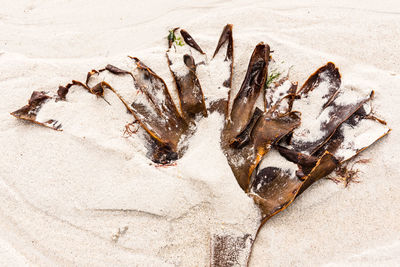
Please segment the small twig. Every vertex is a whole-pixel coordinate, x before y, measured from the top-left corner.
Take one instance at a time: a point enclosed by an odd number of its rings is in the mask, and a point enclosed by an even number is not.
[[[367,119],[369,119],[374,120],[384,125],[387,125],[387,122],[377,117],[375,111],[374,107],[371,102],[371,109],[369,113],[364,117]]]
[[[350,163],[340,166],[335,172],[336,176],[327,177],[327,179],[331,180],[337,184],[342,183],[344,184],[344,187],[346,187],[351,183],[360,183],[358,173],[359,175],[360,170],[356,169],[354,169],[354,166],[359,163],[365,164],[370,162],[370,159],[359,159],[359,160],[352,162],[351,166],[350,167]]]
[[[158,168],[163,167],[167,167],[176,166],[177,164],[175,161],[174,163],[164,164],[156,164],[155,167]]]
[[[110,102],[105,99],[103,95],[101,98],[109,105],[111,105]]]
[[[132,135],[137,133],[139,129],[139,126],[137,125],[138,121],[136,120],[132,122],[125,125],[125,129],[123,135],[123,137],[127,138],[132,136]],[[132,128],[135,127],[137,128]]]

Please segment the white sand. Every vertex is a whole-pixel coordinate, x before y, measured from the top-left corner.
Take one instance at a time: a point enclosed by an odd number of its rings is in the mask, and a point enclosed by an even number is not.
[[[0,13],[0,91],[0,143],[2,147],[0,169],[0,265],[163,265],[168,257],[170,263],[186,266],[207,264],[209,227],[219,230],[223,226],[240,231],[255,227],[247,220],[258,216],[251,203],[236,185],[234,179],[221,154],[214,150],[201,157],[197,151],[209,151],[207,145],[214,146],[216,134],[206,135],[204,146],[193,145],[175,168],[155,168],[145,157],[140,138],[122,139],[123,125],[118,129],[104,129],[99,118],[87,123],[90,114],[86,114],[70,131],[58,132],[17,120],[8,114],[25,104],[33,90],[53,91],[74,79],[84,81],[88,70],[104,67],[108,63],[118,65],[126,61],[126,55],[137,56],[147,64],[173,88],[165,57],[168,29],[179,25],[187,30],[210,57],[225,23],[234,23],[235,56],[233,90],[237,90],[242,82],[251,52],[258,41],[265,41],[275,51],[273,55],[289,67],[293,65],[290,78],[302,83],[315,69],[331,60],[340,68],[345,83],[376,91],[373,109],[393,128],[392,133],[363,153],[360,157],[372,159],[370,163],[356,166],[360,171],[360,183],[345,188],[325,179],[312,186],[287,209],[271,219],[262,229],[255,243],[250,266],[325,265],[394,265],[400,261],[400,175],[398,167],[399,144],[400,58],[400,5],[395,1],[309,1],[301,3],[297,1],[219,1],[147,1],[127,4],[122,1],[62,1],[3,1]],[[215,129],[218,118],[202,121],[204,129]],[[111,237],[127,225],[129,229],[115,243]],[[223,203],[231,197],[237,195],[237,203]],[[233,221],[220,222],[218,213]],[[104,100],[98,107],[92,106],[93,111],[103,109]],[[111,113],[123,123],[127,119]],[[232,224],[239,218],[240,224]]]

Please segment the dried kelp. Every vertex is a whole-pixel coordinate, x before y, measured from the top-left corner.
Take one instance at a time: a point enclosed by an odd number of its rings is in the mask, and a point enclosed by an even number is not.
[[[232,147],[235,143],[232,143],[230,148],[226,149],[228,160],[239,184],[247,192],[249,186],[251,174],[265,154],[267,154],[272,144],[276,143],[300,125],[300,117],[295,113],[290,113],[284,116],[278,117],[272,117],[267,113],[262,116],[260,116],[251,130],[250,137],[248,138],[250,141],[245,147],[242,142],[240,149]],[[242,160],[238,162],[236,161],[238,156],[241,156]]]
[[[314,154],[319,154],[326,150],[332,153],[336,158],[342,162],[349,160],[381,138],[388,134],[390,130],[385,121],[379,119],[372,115],[371,104],[368,102],[361,107],[347,120],[340,126],[330,140],[318,151]]]
[[[62,130],[62,123],[55,118],[44,119],[38,115],[46,104],[68,103],[70,91],[80,88],[112,105],[105,97],[105,91],[110,90],[118,97],[132,116],[132,121],[139,126],[133,130],[127,124],[125,131],[127,138],[141,129],[149,145],[149,158],[156,163],[169,164],[183,156],[185,148],[181,141],[192,136],[198,121],[216,111],[225,117],[220,144],[239,186],[249,195],[260,208],[262,219],[255,224],[260,226],[274,215],[288,207],[296,198],[315,182],[336,170],[340,171],[344,163],[354,157],[390,132],[384,121],[374,116],[370,108],[374,91],[362,91],[355,88],[343,86],[338,68],[330,62],[320,68],[310,76],[297,92],[297,84],[290,81],[288,76],[275,81],[267,77],[271,51],[268,44],[259,43],[252,53],[245,77],[237,94],[232,101],[231,94],[234,58],[232,25],[228,24],[223,29],[211,60],[187,31],[174,28],[169,32],[167,57],[169,68],[175,83],[179,104],[175,104],[164,80],[137,58],[131,57],[135,64],[134,68],[128,71],[109,64],[104,69],[88,71],[85,83],[75,81],[60,87],[54,97],[43,91],[35,91],[26,105],[10,114],[16,117],[58,130]],[[257,231],[249,233],[211,233],[210,266],[223,266],[246,265]],[[132,87],[127,95],[106,80],[99,80],[97,76],[108,73],[114,77],[129,76],[132,80]],[[211,77],[210,81],[201,81],[199,73]],[[203,88],[202,83],[208,85]]]
[[[301,88],[296,97],[301,99],[294,100],[293,109],[301,112],[301,126],[293,130],[293,134],[287,135],[287,140],[280,145],[275,145],[274,149],[265,156],[252,175],[249,193],[259,205],[264,215],[263,223],[278,212],[284,209],[300,194],[315,182],[331,173],[344,161],[354,156],[389,132],[383,121],[370,116],[365,110],[368,102],[373,97],[373,92],[360,92],[352,88],[340,87],[341,82],[338,70],[333,63],[329,63],[316,71],[305,83]],[[267,100],[267,108],[275,112],[273,104],[274,92],[266,92]],[[278,97],[278,101],[290,97],[294,94],[289,89]],[[289,111],[291,105],[287,104]],[[369,128],[374,123],[375,127]]]
[[[71,87],[74,86],[82,87],[88,92],[102,98],[107,102],[103,97],[104,93],[104,86],[108,86],[104,83],[100,84],[93,87],[89,87],[85,84],[74,80],[65,86],[59,86],[59,89],[57,91],[57,95],[50,96],[48,92],[40,91],[34,91],[27,105],[11,113],[14,116],[21,119],[33,122],[37,124],[51,128],[55,130],[62,130],[62,122],[55,118],[49,118],[43,119],[38,116],[43,106],[51,102],[65,101],[68,93]],[[111,88],[110,86],[107,87]]]
[[[47,102],[49,99],[53,99],[46,92],[42,91],[34,91],[29,99],[28,104],[10,114],[17,118],[33,122],[56,130],[60,130],[61,124],[56,120],[51,119],[46,121],[37,121],[37,115],[41,108],[43,104]]]
[[[168,64],[176,85],[179,96],[180,106],[184,119],[189,122],[194,120],[196,116],[201,115],[205,117],[207,116],[207,110],[205,104],[203,92],[196,73],[196,64],[200,64],[199,60],[204,63],[205,58],[204,53],[199,46],[190,35],[183,29],[179,31],[184,41],[183,45],[172,42],[167,52]],[[175,35],[178,35],[178,29],[175,29]]]
[[[276,82],[266,88],[265,93],[265,110],[271,113],[280,114],[284,114],[292,110],[293,103],[296,97],[297,83],[293,83],[288,80],[288,77],[285,77]]]
[[[155,151],[153,159],[158,163],[168,163],[172,160],[176,160],[178,153],[178,144],[181,137],[188,129],[188,125],[182,118],[173,102],[165,82],[149,68],[136,58],[135,59],[137,66],[135,74],[134,72],[135,84],[141,93],[138,94],[131,104],[131,107],[136,118],[140,121],[147,131],[153,138],[157,147]],[[174,155],[174,157],[166,156],[161,156],[160,150],[169,155]]]
[[[255,103],[261,92],[264,86],[268,72],[268,64],[270,56],[270,48],[267,44],[259,43],[255,48],[251,57],[243,83],[233,102],[232,108],[228,123],[225,131],[227,138],[231,138],[241,133],[253,115],[254,107]]]
[[[323,177],[327,175],[335,169],[337,165],[337,161],[328,151],[316,161],[314,166],[307,175],[303,176],[299,175],[299,169],[297,165],[288,161],[275,150],[268,153],[259,166],[258,170],[254,172],[249,194],[253,197],[256,203],[259,204],[263,214],[263,223],[275,214],[283,210],[295,199],[297,195],[301,193],[313,183]]]
[[[233,40],[232,25],[228,23],[224,28],[222,32],[216,48],[212,58],[208,65],[211,70],[217,69],[220,74],[221,71],[225,73],[222,75],[217,75],[217,79],[222,79],[217,81],[213,81],[218,88],[214,95],[210,95],[209,91],[204,92],[209,101],[209,111],[212,112],[216,110],[227,117],[228,117],[229,107],[229,103],[232,83],[233,73],[233,67],[234,59],[233,55],[234,51],[233,46]],[[225,95],[224,89],[228,92]]]
[[[245,78],[239,91],[233,102],[232,110],[223,130],[221,138],[222,147],[227,155],[228,162],[232,169],[240,186],[245,190],[247,189],[251,171],[265,152],[264,146],[277,140],[275,136],[268,135],[261,137],[260,132],[264,131],[268,131],[266,124],[274,124],[267,119],[263,119],[259,110],[254,111],[254,105],[261,92],[266,80],[270,50],[268,45],[260,43],[256,47],[251,57]],[[251,135],[255,136],[257,141],[253,141]],[[257,130],[253,132],[255,126]]]

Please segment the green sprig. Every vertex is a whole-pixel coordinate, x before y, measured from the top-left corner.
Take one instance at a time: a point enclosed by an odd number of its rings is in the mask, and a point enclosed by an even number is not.
[[[184,44],[184,43],[181,37],[176,37],[176,36],[173,29],[168,31],[170,32],[169,33],[167,38],[171,43],[175,43],[176,45],[183,46]]]
[[[267,88],[275,81],[280,77],[282,73],[280,72],[276,69],[272,69],[269,74],[266,82],[265,87]]]

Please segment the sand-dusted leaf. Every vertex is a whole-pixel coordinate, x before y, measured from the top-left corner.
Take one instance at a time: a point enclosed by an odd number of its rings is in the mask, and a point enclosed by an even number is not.
[[[300,168],[296,172],[297,177],[301,178],[309,174],[316,164],[318,160],[318,157],[305,154],[298,152],[294,150],[283,147],[284,146],[277,145],[275,147],[281,156],[285,158],[287,160],[291,162],[296,164]]]
[[[243,190],[247,191],[250,183],[250,177],[260,161],[269,150],[272,144],[276,143],[285,136],[291,132],[300,125],[300,118],[297,113],[292,112],[280,117],[274,117],[267,113],[260,115],[258,110],[255,113],[254,119],[250,121],[247,128],[235,138],[233,140],[225,149],[228,161],[235,176],[239,184]]]
[[[233,36],[232,31],[233,25],[231,24],[227,24],[224,28],[220,36],[217,46],[213,55],[214,58],[218,53],[223,45],[227,44],[227,48],[225,56],[226,60],[233,60]]]
[[[340,75],[332,63],[328,63],[326,66],[322,67],[314,74],[310,77],[301,89],[301,99],[294,101],[293,110],[299,110],[302,114],[302,123],[300,127],[294,131],[291,141],[291,146],[297,151],[309,154],[313,154],[333,135],[337,128],[364,104],[372,96],[372,92],[362,92],[349,88],[341,88],[339,91],[340,79]]]
[[[227,156],[228,162],[241,188],[246,191],[248,190],[251,174],[262,158],[268,151],[270,146],[275,143],[298,127],[300,123],[300,117],[295,113],[288,113],[281,116],[277,116],[272,113],[263,113],[259,108],[254,108],[256,101],[264,87],[268,70],[268,63],[270,55],[270,49],[268,45],[261,43],[256,46],[251,57],[245,78],[239,91],[233,102],[230,118],[226,124],[222,136],[222,146]]]
[[[247,125],[253,114],[255,103],[260,94],[262,89],[263,89],[268,71],[268,63],[270,55],[270,49],[269,45],[263,43],[259,43],[254,50],[249,63],[246,75],[239,91],[233,101],[229,124],[226,127],[229,134],[231,138],[241,133]]]
[[[136,64],[136,68],[131,72],[119,68],[109,64],[105,68],[98,71],[94,70],[88,73],[87,77],[86,84],[90,91],[97,94],[103,94],[105,89],[109,89],[113,91],[123,103],[139,124],[149,135],[148,139],[150,150],[149,156],[155,162],[165,164],[179,158],[178,143],[182,135],[188,130],[188,126],[179,113],[171,97],[167,87],[163,79],[156,74],[142,62],[138,58],[130,57]],[[136,92],[136,96],[132,99],[127,100],[117,91],[106,82],[102,81],[92,87],[88,86],[92,75],[96,75],[104,71],[107,71],[115,75],[128,75],[132,77],[135,87],[131,91]]]
[[[330,174],[339,164],[338,160],[330,153],[327,150],[319,159],[315,166],[308,175],[303,178],[304,182],[298,192],[297,196],[302,193],[309,187],[314,183],[324,177]]]
[[[341,76],[338,69],[332,62],[328,62],[327,64],[321,67],[310,76],[303,85],[300,89],[298,93],[303,96],[307,97],[310,92],[321,86],[323,91],[317,92],[320,94],[323,101],[322,108],[326,107],[330,102],[336,94],[341,84]]]
[[[69,90],[72,85],[72,83],[67,84],[69,85],[63,86],[59,86],[59,89],[57,90],[57,94],[60,100],[66,100],[66,95],[68,94]]]
[[[296,171],[299,169],[297,165],[288,161],[284,158],[274,149],[273,149],[264,157],[257,169],[253,173],[250,187],[249,194],[261,208],[264,218],[268,218],[288,206],[295,197],[303,182],[303,181],[296,176]]]
[[[378,119],[371,114],[370,102],[367,102],[348,119],[341,125],[332,137],[320,150],[315,153],[317,155],[322,153],[322,150],[326,150],[331,153],[342,163],[352,158],[389,133],[391,129],[386,124],[383,120]]]
[[[289,77],[284,77],[278,81],[271,84],[265,89],[265,111],[271,113],[280,114],[284,114],[291,111],[295,98],[297,87],[297,83],[293,83],[287,79]]]
[[[197,64],[201,62],[205,63],[205,54],[194,40],[185,30],[180,30],[180,37],[176,30],[175,33],[175,38],[182,38],[187,45],[180,45],[173,42],[167,52],[168,65],[173,76],[178,93],[182,114],[187,122],[193,122],[197,115],[207,117],[207,111],[201,86],[196,73]]]
[[[49,119],[45,121],[41,121],[37,120],[37,115],[41,108],[48,100],[53,99],[46,92],[42,91],[34,91],[29,99],[28,104],[17,110],[11,113],[10,114],[17,118],[33,122],[37,124],[51,128],[55,130],[60,130],[61,124],[57,120],[53,119]]]
[[[104,90],[109,89],[115,93],[117,92],[107,83],[103,81],[103,82],[98,83],[92,87],[89,86],[88,83],[92,75],[98,74],[98,71],[92,70],[87,74],[87,78],[85,83],[74,80],[70,83],[64,86],[59,86],[59,89],[57,91],[57,95],[51,96],[47,93],[42,91],[43,92],[34,91],[28,104],[22,108],[16,111],[11,113],[15,117],[26,120],[51,128],[55,130],[62,130],[62,122],[55,118],[48,118],[48,116],[38,116],[43,106],[50,103],[57,104],[58,101],[67,101],[67,96],[73,86],[86,90],[87,92],[95,95],[101,98],[108,104],[110,104],[104,97]]]
[[[124,70],[121,69],[117,67],[110,64],[109,64],[103,69],[99,70],[99,72],[101,72],[105,70],[106,70],[114,74],[119,75],[124,75],[126,74],[132,76],[132,73],[128,71]]]
[[[294,199],[312,184],[333,171],[337,167],[338,163],[336,159],[328,152],[322,155],[315,163],[309,174],[301,178],[298,176],[299,166],[283,157],[277,150],[271,150],[265,157],[256,170],[253,175],[249,194],[260,207],[263,213],[263,223],[276,214],[285,209],[292,203]]]
[[[136,87],[144,94],[154,106],[157,112],[162,114],[161,116],[165,117],[168,122],[174,123],[184,128],[186,124],[179,113],[177,108],[174,103],[167,87],[163,79],[154,72],[142,62],[137,58],[133,58],[138,66],[133,74]]]
[[[46,116],[43,117],[39,115],[42,108],[49,103],[55,103],[59,101],[66,101],[67,94],[72,86],[83,87],[86,91],[90,93],[98,96],[102,98],[107,102],[103,97],[104,93],[104,88],[99,85],[93,88],[90,88],[83,83],[74,80],[65,86],[59,86],[59,89],[57,91],[57,95],[51,96],[47,92],[41,91],[34,91],[32,94],[28,104],[20,109],[10,114],[20,119],[21,119],[33,122],[37,124],[51,128],[55,130],[62,130],[62,122],[56,118],[52,117],[50,118]]]
[[[188,125],[180,115],[177,110],[173,102],[165,82],[149,68],[138,59],[134,58],[137,64],[137,68],[133,75],[136,87],[139,89],[138,93],[131,104],[131,108],[136,118],[142,126],[151,136],[154,140],[155,150],[153,154],[153,160],[159,163],[166,163],[177,158],[178,144],[181,137],[188,129]],[[172,159],[167,155],[173,155]]]
[[[263,111],[262,111],[257,107],[256,107],[252,117],[242,132],[232,139],[230,141],[229,146],[233,148],[240,149],[247,145],[248,145],[251,140],[251,134],[255,124],[256,124],[261,116],[263,116]]]
[[[217,88],[212,95],[210,88],[205,88],[204,94],[207,98],[209,104],[208,108],[210,112],[216,111],[228,117],[230,95],[231,91],[233,74],[233,66],[234,60],[233,55],[234,51],[233,44],[232,24],[227,24],[224,28],[221,34],[216,48],[212,58],[208,65],[211,73],[210,74],[212,81]]]
[[[182,37],[186,44],[193,48],[202,54],[205,54],[200,47],[187,31],[183,29],[181,29],[180,33]]]

